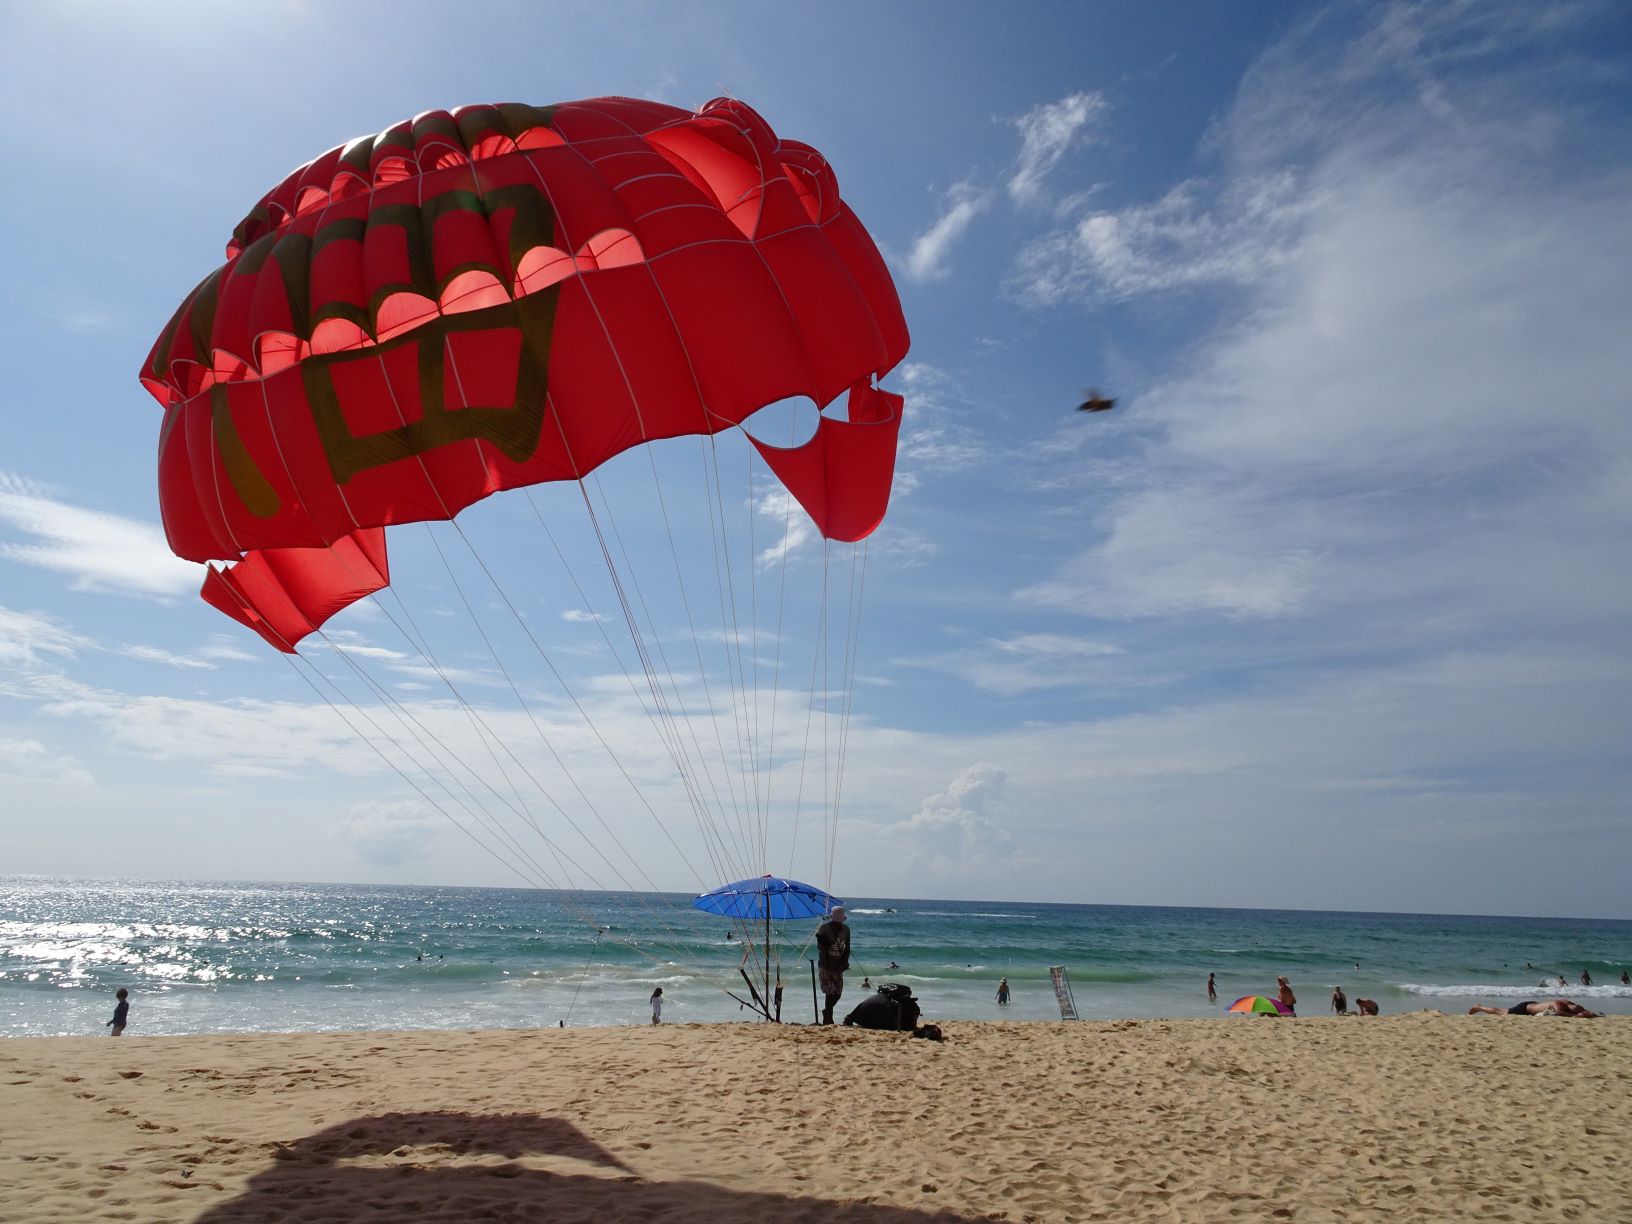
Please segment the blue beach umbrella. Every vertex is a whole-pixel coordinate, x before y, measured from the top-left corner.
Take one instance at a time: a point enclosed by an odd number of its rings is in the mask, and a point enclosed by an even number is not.
[[[773,1019],[768,1002],[771,997],[771,920],[822,918],[842,901],[824,890],[808,884],[767,874],[724,885],[695,897],[692,906],[702,911],[745,921],[762,921],[765,929],[764,995],[757,989],[744,968],[739,969],[760,1012],[768,1019]]]
[[[781,919],[803,919],[824,917],[833,906],[843,904],[840,899],[815,886],[767,874],[724,885],[698,896],[693,903],[695,909],[733,918],[758,920]]]

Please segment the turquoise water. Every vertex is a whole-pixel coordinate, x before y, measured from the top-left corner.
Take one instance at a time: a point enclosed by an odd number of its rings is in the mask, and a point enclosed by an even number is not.
[[[749,931],[691,909],[688,896],[664,894],[567,894],[503,889],[0,878],[0,1035],[96,1034],[112,1012],[114,989],[130,989],[132,1034],[644,1024],[653,987],[665,989],[665,1021],[725,1021],[752,1017],[726,990],[748,997],[738,967]],[[841,1013],[862,996],[862,977],[906,982],[932,1019],[1058,1019],[1048,966],[1067,966],[1079,1013],[1087,1018],[1215,1016],[1237,995],[1272,992],[1277,975],[1289,976],[1305,1015],[1326,1012],[1332,985],[1378,1001],[1384,1013],[1566,995],[1601,1011],[1632,1013],[1632,990],[1617,979],[1632,959],[1632,921],[867,899],[850,899],[854,963]],[[783,950],[784,1020],[812,1019],[808,941],[815,924],[802,921],[777,932]],[[994,998],[998,978],[1007,975],[1014,995],[1005,1009]],[[1209,1006],[1203,986],[1208,972],[1217,974],[1219,1003]],[[1584,968],[1596,984],[1576,984]]]

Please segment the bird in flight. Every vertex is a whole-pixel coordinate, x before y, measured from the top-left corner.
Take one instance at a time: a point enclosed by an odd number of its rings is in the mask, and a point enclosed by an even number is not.
[[[1097,388],[1090,388],[1085,393],[1085,400],[1078,405],[1078,410],[1085,412],[1101,412],[1106,411],[1114,407],[1117,401],[1114,397],[1108,398],[1102,396]]]

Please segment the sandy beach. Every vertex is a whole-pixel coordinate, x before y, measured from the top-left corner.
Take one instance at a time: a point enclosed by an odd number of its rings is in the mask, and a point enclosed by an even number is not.
[[[807,1220],[811,1221],[1364,1219],[1402,1208],[1421,1220],[1617,1219],[1632,1199],[1632,1021],[1450,1016],[1429,1012],[1389,1017],[948,1025],[945,1044],[853,1030],[731,1025],[608,1029],[140,1038],[13,1039],[0,1044],[0,1216],[9,1221],[628,1220]]]

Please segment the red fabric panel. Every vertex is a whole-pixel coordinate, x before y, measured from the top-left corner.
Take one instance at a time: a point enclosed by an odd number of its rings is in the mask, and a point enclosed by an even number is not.
[[[383,529],[369,529],[341,539],[330,548],[258,550],[227,570],[208,570],[201,593],[205,601],[255,631],[277,649],[291,654],[300,640],[323,625],[333,614],[389,584],[389,573]]]
[[[888,506],[903,402],[901,397],[861,383],[849,392],[849,420],[842,421],[823,416],[812,439],[801,447],[790,449],[776,448],[751,437],[757,450],[827,538],[851,542],[868,537],[882,521]]]

